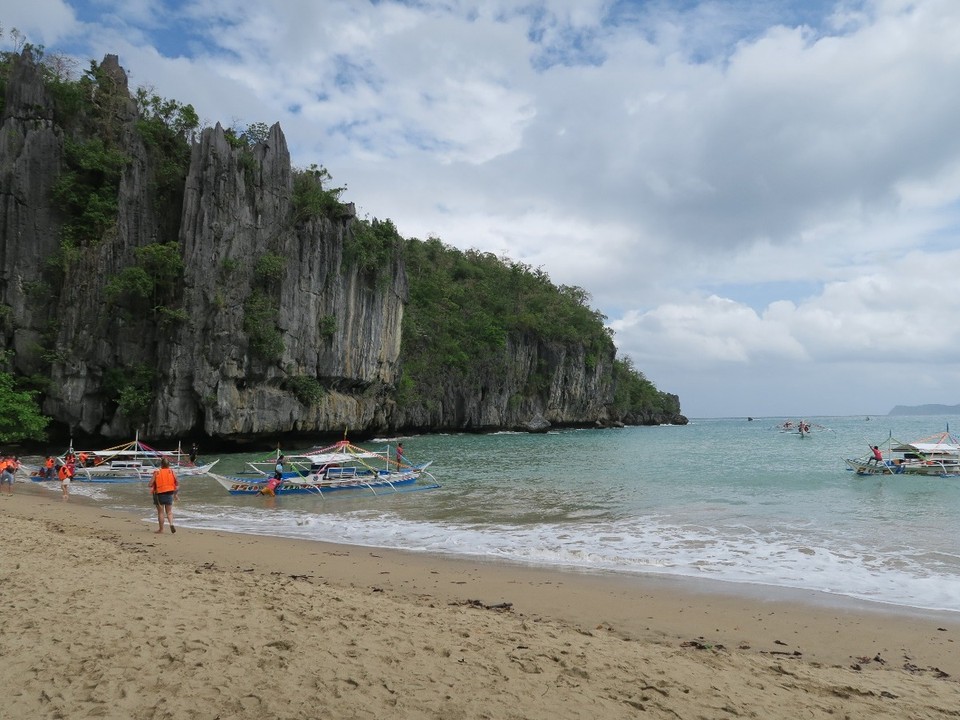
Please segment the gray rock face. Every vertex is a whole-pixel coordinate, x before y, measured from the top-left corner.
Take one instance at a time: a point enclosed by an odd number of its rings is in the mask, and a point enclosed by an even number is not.
[[[613,349],[589,370],[584,346],[545,343],[529,338],[519,340],[514,338],[507,341],[502,365],[485,373],[479,370],[466,377],[453,376],[440,385],[439,397],[430,402],[410,404],[396,410],[397,425],[437,430],[451,428],[487,431],[501,428],[542,431],[545,423],[561,426],[596,424],[607,425],[610,420],[608,407],[611,401],[610,373],[614,357]]]
[[[399,259],[373,276],[345,259],[345,246],[357,221],[351,204],[327,217],[296,221],[293,203],[294,175],[286,142],[278,124],[253,148],[231,143],[219,124],[193,139],[176,235],[154,192],[154,162],[136,128],[137,109],[128,92],[126,76],[115,57],[108,56],[100,67],[116,84],[120,99],[114,110],[117,143],[127,158],[119,181],[117,223],[65,263],[59,247],[66,217],[53,190],[65,171],[65,146],[70,136],[55,120],[55,107],[30,56],[18,61],[7,84],[0,142],[0,348],[13,351],[12,365],[17,373],[50,377],[43,410],[72,432],[127,439],[137,431],[154,440],[202,434],[231,441],[285,433],[377,432],[407,430],[527,428],[540,430],[552,424],[607,424],[613,354],[587,365],[584,347],[513,338],[506,346],[502,372],[441,379],[431,401],[395,402],[395,386],[401,374],[401,329],[408,290],[406,274]],[[109,283],[136,263],[138,248],[175,240],[185,267],[172,304],[180,314],[165,318],[153,308],[138,316],[119,311],[110,301]],[[134,420],[120,411],[110,377],[119,369],[146,368],[153,374],[146,417]],[[270,300],[282,348],[271,360],[253,350],[246,307],[256,292]],[[291,379],[305,379],[324,389],[321,396],[304,401],[291,388]],[[258,264],[264,257],[283,258],[282,276],[258,277]]]
[[[400,266],[391,267],[389,283],[380,290],[343,263],[343,240],[353,221],[353,212],[296,226],[291,222],[292,175],[287,145],[279,124],[272,127],[266,142],[255,146],[256,170],[251,184],[240,166],[240,150],[231,147],[219,126],[205,130],[194,147],[186,188],[180,237],[185,256],[184,305],[190,309],[191,321],[181,328],[163,363],[170,369],[167,390],[156,405],[153,424],[161,435],[177,435],[201,423],[205,434],[227,437],[348,427],[365,429],[377,424],[377,394],[395,381],[403,307],[407,295],[406,278]],[[251,353],[244,325],[244,304],[254,287],[280,298],[277,326],[283,338],[283,356],[267,365]],[[285,378],[292,376],[322,379],[328,390],[316,404],[306,407],[291,393],[280,389]],[[255,276],[257,259],[268,253],[286,258],[283,279],[277,282]]]
[[[61,164],[62,140],[53,120],[53,101],[47,94],[36,67],[28,58],[14,66],[5,97],[5,110],[0,128],[0,268],[4,308],[0,307],[0,326],[3,330],[3,346],[15,353],[18,369],[25,374],[43,373],[45,367],[35,350],[47,325],[54,316],[54,292],[47,276],[47,261],[57,252],[59,223],[51,198]]]

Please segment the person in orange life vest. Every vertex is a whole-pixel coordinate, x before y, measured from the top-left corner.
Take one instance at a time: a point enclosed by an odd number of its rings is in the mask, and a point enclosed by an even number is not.
[[[47,456],[41,474],[46,480],[54,480],[55,471],[55,462],[52,456]]]
[[[261,495],[275,496],[278,486],[282,483],[282,479],[275,474],[260,491]]]
[[[7,457],[0,461],[0,488],[7,484],[9,494],[12,494],[13,490],[14,474],[18,465],[15,459]]]
[[[65,500],[69,494],[69,486],[73,476],[73,470],[72,466],[66,465],[61,465],[58,471],[58,475],[61,485],[62,495]]]
[[[278,487],[283,483],[284,464],[285,456],[283,455],[279,455],[276,462],[274,475],[260,491],[261,496],[262,495],[274,496]]]
[[[173,515],[172,508],[174,499],[178,497],[179,484],[175,474],[170,467],[168,459],[164,457],[161,461],[161,466],[154,473],[149,486],[154,499],[154,503],[157,509],[157,513],[159,528],[156,533],[163,533],[165,517],[172,533],[176,533],[176,529],[173,523]]]
[[[870,463],[879,464],[883,463],[883,457],[881,452],[878,446],[874,445],[871,449],[872,449],[873,457],[868,460],[868,464]]]

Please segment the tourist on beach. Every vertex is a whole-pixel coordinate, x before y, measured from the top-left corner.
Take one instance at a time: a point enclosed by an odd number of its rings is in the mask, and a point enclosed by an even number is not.
[[[65,501],[69,494],[69,487],[74,474],[73,466],[67,465],[61,465],[58,471],[59,480],[61,484],[62,495]]]
[[[13,490],[14,473],[17,467],[17,464],[15,458],[4,458],[2,462],[2,470],[0,470],[0,491],[6,484],[8,494],[12,494]]]
[[[176,529],[173,523],[173,513],[172,508],[174,500],[178,498],[179,483],[173,471],[170,467],[169,461],[165,456],[161,461],[161,466],[154,473],[149,485],[157,511],[159,528],[156,533],[163,533],[165,518],[169,525],[171,533],[175,533]]]
[[[41,476],[46,480],[53,480],[56,473],[56,466],[54,458],[48,455],[41,470]]]

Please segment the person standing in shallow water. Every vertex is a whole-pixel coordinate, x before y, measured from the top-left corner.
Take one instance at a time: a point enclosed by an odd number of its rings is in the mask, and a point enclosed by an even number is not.
[[[176,529],[173,523],[173,513],[172,509],[174,500],[178,498],[178,491],[179,485],[176,476],[170,467],[168,459],[164,457],[161,461],[161,466],[154,473],[150,483],[150,488],[157,511],[159,528],[156,533],[162,533],[164,528],[164,519],[169,524],[171,533],[175,533]]]

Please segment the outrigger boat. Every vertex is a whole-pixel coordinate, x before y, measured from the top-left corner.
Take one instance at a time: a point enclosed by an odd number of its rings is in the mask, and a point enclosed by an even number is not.
[[[797,435],[802,438],[809,436],[813,430],[824,431],[830,429],[818,424],[812,424],[804,420],[795,422],[791,420],[787,420],[774,428],[783,433],[792,433]]]
[[[376,495],[434,489],[441,487],[427,470],[433,461],[421,464],[409,464],[404,460],[392,460],[389,446],[385,451],[373,451],[353,445],[344,439],[331,446],[308,451],[290,456],[292,470],[285,470],[279,480],[262,469],[266,462],[250,463],[253,472],[260,472],[260,477],[256,479],[222,476],[209,472],[231,495],[325,495],[330,492],[346,490],[369,491]]]
[[[141,442],[138,436],[133,442],[101,450],[74,450],[72,443],[65,454],[56,458],[57,466],[69,464],[72,458],[74,469],[73,481],[88,482],[117,483],[143,481],[150,481],[154,471],[160,467],[161,460],[165,458],[178,477],[196,476],[207,474],[220,460],[198,465],[191,461],[188,453],[182,451],[179,446],[175,451],[163,451],[155,449]],[[31,480],[40,481],[47,479],[41,475],[32,475]]]
[[[960,442],[947,431],[910,443],[903,443],[889,438],[884,451],[882,451],[883,460],[878,462],[874,458],[872,451],[865,457],[845,460],[849,468],[860,476],[881,475],[915,475],[949,477],[960,476]]]

